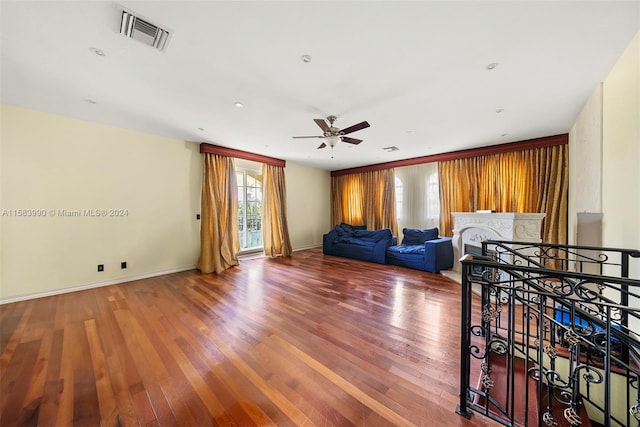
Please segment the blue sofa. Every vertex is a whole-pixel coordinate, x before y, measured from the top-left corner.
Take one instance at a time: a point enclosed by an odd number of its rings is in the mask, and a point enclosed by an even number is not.
[[[437,226],[436,228],[423,230],[403,228],[403,239],[401,244],[388,247],[386,253],[386,262],[390,264],[434,273],[438,273],[442,270],[453,268],[453,256],[452,239],[449,237],[439,237],[439,232]]]
[[[392,234],[390,229],[372,230],[366,230],[366,226],[354,226],[342,223],[328,233],[323,235],[323,253],[327,255],[332,255],[373,262],[381,264],[385,264],[387,248],[398,242]]]

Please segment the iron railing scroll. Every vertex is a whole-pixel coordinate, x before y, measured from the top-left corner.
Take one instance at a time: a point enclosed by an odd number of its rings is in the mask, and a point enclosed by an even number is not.
[[[630,262],[639,262],[640,251],[634,250],[498,241],[484,241],[482,245],[482,256],[465,255],[461,260],[462,272],[462,298],[460,400],[456,412],[467,417],[476,412],[507,426],[534,426],[585,425],[591,420],[607,427],[640,427],[640,280],[629,278]]]

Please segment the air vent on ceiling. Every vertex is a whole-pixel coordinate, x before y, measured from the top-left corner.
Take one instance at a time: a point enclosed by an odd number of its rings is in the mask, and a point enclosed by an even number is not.
[[[145,19],[143,19],[132,12],[121,7],[120,12],[120,33],[126,36],[139,41],[161,51],[165,51],[171,34],[169,30],[161,28]]]

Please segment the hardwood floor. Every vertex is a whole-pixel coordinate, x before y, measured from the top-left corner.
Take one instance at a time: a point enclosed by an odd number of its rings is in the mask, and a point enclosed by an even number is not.
[[[458,283],[439,275],[322,255],[320,248],[296,252],[291,259],[254,258],[220,275],[204,275],[195,270],[127,283],[0,306],[1,335],[0,352],[1,398],[0,425],[81,426],[212,426],[352,426],[497,426],[475,413],[470,421],[454,413],[458,398],[460,288]]]

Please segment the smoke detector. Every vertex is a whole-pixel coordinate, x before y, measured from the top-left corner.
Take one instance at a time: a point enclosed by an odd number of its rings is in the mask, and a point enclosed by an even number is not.
[[[118,13],[120,28],[120,33],[127,37],[134,39],[163,52],[166,50],[172,31],[161,27],[133,12],[120,6],[118,9]]]

